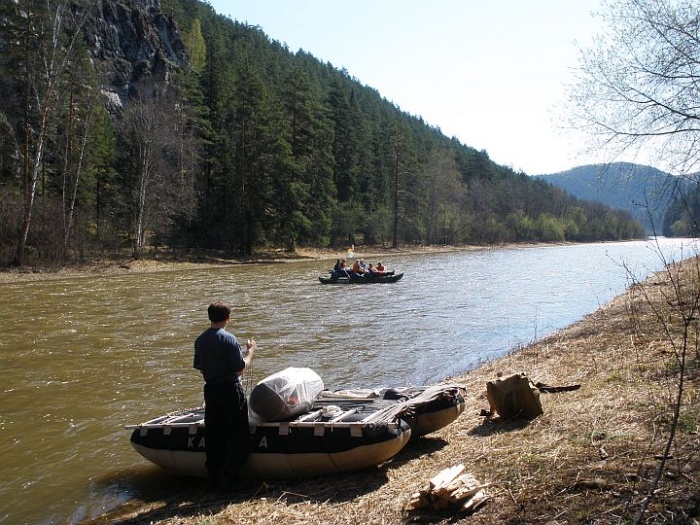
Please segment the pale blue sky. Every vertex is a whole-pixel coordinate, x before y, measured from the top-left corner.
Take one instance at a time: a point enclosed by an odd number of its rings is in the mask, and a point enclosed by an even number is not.
[[[578,47],[589,45],[594,35],[603,31],[593,13],[601,9],[601,0],[399,0],[209,0],[215,10],[236,20],[261,28],[271,39],[284,43],[294,52],[303,49],[319,59],[347,72],[410,114],[421,116],[429,124],[469,146],[486,150],[495,162],[532,174],[551,173],[602,160],[578,155],[586,144],[557,127],[558,117],[564,111],[565,84],[572,80],[572,69],[578,65]]]

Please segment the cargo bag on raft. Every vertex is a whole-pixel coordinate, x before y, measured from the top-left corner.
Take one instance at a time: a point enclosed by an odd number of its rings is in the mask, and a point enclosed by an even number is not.
[[[308,411],[324,388],[323,382],[319,375],[311,369],[290,367],[269,376],[259,382],[253,389],[249,397],[249,405],[251,412],[262,420],[271,422],[278,421],[283,421]]]
[[[486,383],[486,392],[491,417],[496,413],[504,419],[525,418],[533,418],[541,415],[543,411],[540,399],[540,390],[529,379],[526,375],[521,373],[504,378],[500,378]]]

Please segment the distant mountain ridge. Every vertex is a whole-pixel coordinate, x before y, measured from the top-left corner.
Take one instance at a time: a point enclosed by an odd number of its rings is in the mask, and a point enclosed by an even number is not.
[[[566,171],[552,174],[533,175],[537,178],[559,187],[571,195],[582,200],[596,201],[617,209],[626,210],[643,225],[648,234],[663,232],[665,214],[678,190],[685,183],[680,179],[653,167],[629,163],[621,162],[619,163],[587,165],[576,167]]]

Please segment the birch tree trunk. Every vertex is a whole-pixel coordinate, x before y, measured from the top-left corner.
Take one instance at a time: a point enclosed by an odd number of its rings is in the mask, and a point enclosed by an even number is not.
[[[72,38],[66,42],[61,41],[62,32],[64,27],[64,15],[70,15],[69,2],[63,1],[54,4],[47,2],[47,11],[32,10],[33,3],[28,0],[24,2],[25,27],[23,44],[25,56],[24,87],[24,128],[23,147],[24,209],[18,238],[15,262],[16,266],[24,266],[26,261],[26,249],[32,222],[37,187],[55,102],[58,96],[57,87],[61,75],[66,71],[66,67],[71,57],[76,39],[81,33],[76,29]],[[82,21],[76,24],[77,29],[82,25]],[[34,61],[35,55],[39,57],[39,61]],[[38,71],[33,71],[33,65]]]

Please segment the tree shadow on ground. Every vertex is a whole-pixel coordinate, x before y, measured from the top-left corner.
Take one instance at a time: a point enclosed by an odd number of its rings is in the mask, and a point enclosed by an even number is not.
[[[499,417],[493,418],[486,418],[478,425],[468,431],[468,436],[482,437],[486,437],[522,429],[528,426],[534,418],[517,418],[506,419]]]
[[[199,506],[207,500],[219,495],[206,493],[206,480],[202,478],[171,476],[156,467],[136,470],[131,469],[111,473],[97,480],[94,485],[94,490],[111,496],[112,501],[122,502],[100,516],[80,523],[87,525],[118,524],[144,524],[180,513],[179,508],[183,507],[183,512],[187,512],[187,507],[194,505]]]
[[[260,498],[282,501],[287,503],[332,501],[337,502],[349,501],[376,490],[388,480],[386,466],[356,473],[305,479],[265,481],[257,480],[242,480],[236,487],[227,492],[209,490],[204,479],[175,482],[169,485],[176,491],[167,494],[160,492],[143,492],[135,498],[107,514],[84,524],[88,525],[145,525],[176,516],[182,518],[194,517],[203,514],[216,514],[230,505]]]
[[[408,445],[401,450],[391,461],[390,468],[396,468],[405,464],[422,456],[433,454],[448,445],[448,442],[441,438],[427,437],[412,438]]]
[[[404,511],[402,518],[402,523],[414,525],[424,523],[435,523],[446,524],[459,523],[475,513],[475,511],[464,512],[452,508],[448,508],[440,511],[436,510],[424,510]]]
[[[205,479],[170,476],[157,469],[136,472],[132,471],[123,472],[98,481],[105,493],[119,491],[128,501],[104,515],[84,523],[84,525],[144,525],[175,516],[182,518],[192,517],[204,514],[216,514],[230,505],[259,498],[281,501],[291,504],[302,502],[326,502],[341,503],[350,501],[377,490],[387,482],[389,471],[423,455],[432,453],[444,447],[447,443],[443,439],[421,438],[413,441],[391,460],[377,467],[355,472],[309,478],[301,478],[286,480],[242,480],[237,487],[229,492],[212,491],[208,489]]]

